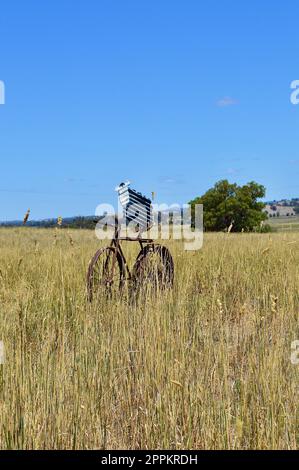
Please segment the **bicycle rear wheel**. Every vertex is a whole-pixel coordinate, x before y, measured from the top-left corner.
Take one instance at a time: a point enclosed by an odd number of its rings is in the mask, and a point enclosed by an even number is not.
[[[134,287],[139,289],[141,288],[152,289],[156,291],[173,287],[174,277],[174,266],[173,259],[169,250],[165,246],[150,244],[142,248],[137,258],[133,269],[132,278]]]

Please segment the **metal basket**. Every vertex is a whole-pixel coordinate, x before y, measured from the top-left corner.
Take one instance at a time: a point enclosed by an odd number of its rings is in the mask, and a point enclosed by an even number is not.
[[[130,181],[125,183],[121,183],[117,188],[115,188],[118,193],[120,202],[123,208],[124,212],[124,217],[126,225],[133,227],[140,232],[143,232],[149,230],[153,224],[152,204],[150,199],[144,196],[140,193],[130,188]]]

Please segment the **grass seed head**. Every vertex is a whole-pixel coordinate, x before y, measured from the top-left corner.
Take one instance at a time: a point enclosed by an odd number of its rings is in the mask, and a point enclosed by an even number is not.
[[[30,213],[30,209],[28,209],[23,219],[23,225],[27,225],[26,224],[29,218]]]

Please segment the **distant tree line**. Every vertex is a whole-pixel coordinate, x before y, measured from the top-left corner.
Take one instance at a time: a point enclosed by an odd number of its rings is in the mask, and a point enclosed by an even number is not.
[[[283,199],[279,201],[274,200],[272,201],[266,202],[268,205],[273,206],[280,205],[278,206],[289,207],[294,207],[299,206],[299,198],[294,198],[290,199]]]
[[[60,226],[63,230],[63,228],[86,229],[94,229],[98,220],[98,218],[94,216],[78,216],[74,217],[62,219],[62,222]],[[26,226],[31,227],[52,228],[58,225],[58,218],[51,218],[53,219],[48,219],[37,221],[31,221],[29,220],[26,224]],[[13,221],[11,222],[4,222],[0,223],[0,226],[5,227],[17,226],[21,226],[24,224],[20,221]]]

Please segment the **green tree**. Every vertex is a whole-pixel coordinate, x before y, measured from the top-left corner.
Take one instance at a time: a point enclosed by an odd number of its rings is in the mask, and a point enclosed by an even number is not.
[[[261,222],[267,219],[267,215],[263,211],[265,204],[257,200],[265,196],[265,190],[264,186],[252,181],[243,186],[238,186],[236,183],[232,184],[225,180],[221,180],[215,184],[215,186],[207,191],[203,196],[196,198],[190,202],[193,216],[195,204],[203,204],[204,216],[204,229],[207,231],[221,231],[226,229],[232,225],[231,230],[236,232],[245,231],[252,231],[261,227]]]

